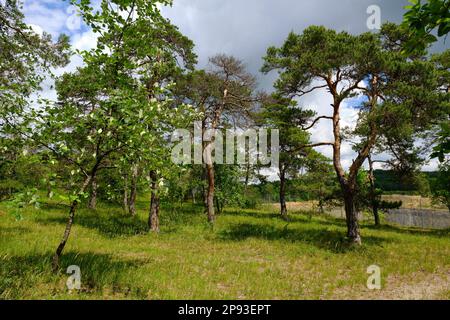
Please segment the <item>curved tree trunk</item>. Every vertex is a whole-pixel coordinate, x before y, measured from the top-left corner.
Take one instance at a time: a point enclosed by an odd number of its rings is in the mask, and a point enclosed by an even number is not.
[[[54,272],[59,268],[59,263],[60,257],[62,253],[70,235],[71,229],[73,224],[76,211],[79,202],[78,198],[72,202],[70,209],[68,220],[66,224],[66,227],[64,232],[63,237],[53,257],[52,266]],[[91,183],[95,173],[91,174],[93,175],[87,177],[78,193],[78,194],[82,194],[87,190]]]
[[[150,206],[149,219],[148,224],[151,232],[159,232],[160,228],[159,227],[159,213],[160,201],[158,191],[158,180],[157,173],[155,170],[151,170],[150,174],[151,184],[151,201]]]
[[[361,244],[361,239],[358,221],[358,214],[356,210],[354,200],[355,194],[356,178],[358,171],[362,165],[370,149],[366,147],[358,155],[357,159],[354,160],[349,170],[349,174],[347,175],[344,170],[341,163],[341,138],[340,115],[340,105],[341,101],[337,92],[337,84],[330,84],[329,87],[334,96],[334,101],[333,106],[334,110],[332,119],[333,123],[333,133],[334,137],[333,150],[333,163],[343,194],[346,214],[347,234],[348,240],[353,244]]]
[[[129,203],[129,212],[132,216],[136,216],[136,202],[137,192],[138,172],[138,166],[134,165],[132,169],[131,188]]]

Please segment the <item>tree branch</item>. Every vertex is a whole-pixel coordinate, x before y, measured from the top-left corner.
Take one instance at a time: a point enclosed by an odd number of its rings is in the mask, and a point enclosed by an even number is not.
[[[330,116],[322,116],[318,117],[314,120],[310,126],[306,127],[303,127],[302,125],[302,130],[306,130],[305,131],[310,129],[315,126],[316,123],[322,119],[327,119],[332,120],[334,119]]]

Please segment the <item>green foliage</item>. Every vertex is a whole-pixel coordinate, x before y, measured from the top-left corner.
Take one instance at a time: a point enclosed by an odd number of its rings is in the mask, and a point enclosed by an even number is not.
[[[429,194],[430,186],[431,181],[433,180],[436,173],[434,172],[414,172],[408,175],[400,175],[397,171],[381,170],[374,170],[375,183],[375,187],[382,190],[386,192],[397,192],[409,194],[420,194],[425,196]]]
[[[271,96],[264,99],[262,111],[257,116],[257,121],[261,122],[261,126],[271,129],[279,129],[280,160],[280,164],[286,168],[289,172],[296,172],[300,167],[304,166],[304,156],[308,153],[305,147],[309,142],[309,133],[302,129],[314,114],[312,110],[305,110],[297,105],[295,100],[285,97],[278,93],[276,93]]]
[[[215,165],[215,187],[216,185],[215,196],[216,208],[218,213],[221,213],[226,206],[234,205],[238,205],[243,202],[241,199],[246,196],[243,195],[244,187],[241,181],[241,172],[239,166],[235,165]]]
[[[383,200],[379,202],[378,208],[383,211],[391,209],[399,209],[402,205],[403,204],[402,201],[385,201]]]
[[[441,125],[441,129],[438,134],[439,143],[438,145],[434,147],[433,152],[431,156],[433,158],[438,158],[440,162],[444,162],[446,160],[446,156],[450,153],[450,124],[447,122],[443,122]]]
[[[432,193],[433,199],[437,202],[442,203],[450,209],[450,162],[446,162],[442,164],[441,163],[438,174],[432,184]]]
[[[411,5],[405,7],[408,11],[404,14],[404,19],[403,23],[410,31],[411,39],[405,43],[404,48],[405,52],[413,52],[424,49],[431,44],[438,40],[436,36],[432,34],[433,31],[437,31],[437,36],[442,37],[446,35],[450,32],[450,0],[426,0],[424,3],[419,0],[410,0]]]
[[[16,193],[13,198],[6,203],[7,208],[9,209],[9,213],[14,216],[17,221],[24,219],[22,214],[24,210],[28,207],[32,206],[36,209],[40,209],[40,198],[38,194],[38,190],[36,188],[32,188],[19,193]]]
[[[357,181],[357,193],[355,201],[355,205],[358,211],[370,210],[371,212],[375,207],[378,210],[385,211],[391,209],[399,209],[402,205],[402,201],[388,201],[382,200],[383,190],[377,188],[373,188],[370,181],[370,176],[368,172],[362,169],[358,174]]]
[[[65,66],[68,62],[70,45],[68,37],[64,35],[60,36],[55,44],[49,34],[37,35],[24,21],[24,17],[21,11],[20,2],[16,0],[5,0],[0,5],[0,113],[1,117],[0,124],[0,134],[17,133],[18,127],[23,120],[20,118],[31,94],[38,90],[43,79],[49,74],[52,67]]]
[[[450,0],[429,0],[423,3],[419,0],[411,0],[411,5],[407,7],[408,11],[404,16],[404,20],[403,24],[408,28],[410,34],[410,38],[404,42],[403,48],[403,52],[408,54],[423,50],[433,43],[438,39],[431,33],[437,30],[437,37],[446,37],[450,31]],[[432,61],[436,63],[438,69],[441,74],[441,87],[447,94],[446,100],[447,102],[447,114],[440,125],[440,129],[437,134],[438,141],[431,156],[433,158],[439,158],[440,162],[444,162],[447,154],[450,152],[450,132],[449,128],[450,100],[449,96],[450,80],[450,49],[440,54],[437,54],[432,57]]]
[[[396,159],[396,148],[409,151],[414,145],[413,140],[420,134],[428,132],[434,128],[433,124],[448,114],[448,95],[438,91],[442,85],[443,71],[438,68],[435,63],[422,56],[416,57],[407,57],[400,53],[399,45],[407,38],[407,29],[390,23],[384,25],[378,34],[368,33],[353,35],[316,26],[309,27],[300,34],[291,33],[281,48],[272,47],[268,49],[262,71],[279,70],[280,76],[276,83],[277,89],[285,95],[301,97],[315,90],[326,87],[333,96],[333,106],[338,113],[342,101],[358,97],[360,102],[356,129],[337,132],[347,138],[357,135],[361,140],[355,147],[359,155],[351,169],[350,177],[354,178],[365,159],[369,150],[377,144],[383,151],[391,152]],[[344,179],[343,169],[339,168],[339,175]],[[415,162],[416,152],[412,152]],[[403,157],[399,157],[398,161],[403,161]]]

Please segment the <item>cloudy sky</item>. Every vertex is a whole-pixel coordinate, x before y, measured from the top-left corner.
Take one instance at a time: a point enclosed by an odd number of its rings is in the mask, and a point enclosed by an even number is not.
[[[182,32],[194,41],[199,59],[199,67],[204,68],[210,56],[220,53],[234,55],[245,62],[250,72],[257,76],[260,89],[271,90],[276,74],[263,75],[259,72],[266,50],[269,46],[282,44],[290,31],[299,33],[309,25],[321,25],[338,30],[343,30],[356,34],[368,31],[367,21],[371,14],[367,12],[369,7],[375,5],[379,7],[382,21],[400,22],[408,0],[235,0],[174,0],[173,6],[162,9],[163,14],[179,27]],[[59,0],[23,0],[26,20],[38,33],[44,30],[54,36],[63,33],[70,35],[73,47],[77,49],[89,49],[96,45],[96,35],[84,25],[77,16],[74,9],[68,5],[67,1]],[[316,110],[318,114],[330,115],[331,109],[331,100],[327,93],[318,91],[304,98],[301,104]],[[332,139],[331,125],[325,121],[316,126],[312,133],[313,141]],[[343,105],[343,125],[353,126],[357,113],[350,105]],[[355,155],[348,144],[342,149],[344,166],[348,167]],[[72,60],[71,64],[57,73],[73,70],[83,62],[76,55]],[[54,98],[55,94],[48,82],[45,92],[46,97]],[[441,41],[434,49],[438,51],[450,46]],[[328,146],[319,150],[330,157],[332,152]],[[436,168],[436,163],[432,162],[423,169],[430,170]]]

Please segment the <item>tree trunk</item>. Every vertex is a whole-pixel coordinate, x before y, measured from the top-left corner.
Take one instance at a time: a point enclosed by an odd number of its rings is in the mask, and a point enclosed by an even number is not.
[[[348,189],[344,191],[344,199],[346,216],[347,228],[347,236],[349,240],[352,244],[361,244],[361,240],[359,227],[358,222],[358,213],[356,210],[354,203],[354,191]]]
[[[373,166],[373,162],[371,157],[369,154],[368,158],[369,166],[369,172],[370,190],[371,202],[372,210],[374,217],[375,226],[380,226],[380,219],[378,209],[378,201],[375,188],[375,179]]]
[[[158,191],[158,180],[157,173],[154,169],[150,171],[151,187],[151,198],[149,218],[148,224],[151,232],[159,232],[160,228],[159,227],[159,213],[160,201]]]
[[[250,160],[246,165],[245,182],[245,191],[247,191],[249,183],[250,175]]]
[[[132,216],[136,216],[136,202],[137,192],[138,172],[138,166],[134,165],[132,169],[131,188],[131,190],[129,202],[129,212]]]
[[[193,187],[191,190],[192,198],[193,205],[194,204],[196,204],[195,191],[195,190]]]
[[[214,195],[215,183],[214,172],[214,168],[213,164],[207,164],[206,167],[208,183],[207,195],[206,200],[207,216],[209,224],[210,223],[214,223],[215,219],[214,204]]]
[[[128,174],[125,174],[124,177],[124,182],[123,199],[123,209],[125,212],[126,214],[128,211]]]
[[[59,263],[60,257],[68,240],[74,220],[75,215],[79,200],[77,199],[72,202],[71,206],[68,219],[63,237],[53,257],[52,265],[53,271],[57,271],[59,267]],[[86,178],[83,185],[79,191],[78,195],[84,193],[91,183],[95,173],[90,176]]]
[[[50,183],[50,179],[47,183],[47,198],[50,198],[52,194],[52,185]],[[9,195],[13,194],[12,193],[12,189],[10,187],[9,192],[10,194]]]
[[[89,202],[89,209],[96,209],[97,199],[97,192],[98,188],[97,179],[95,175],[92,179],[91,188],[91,192]]]
[[[378,210],[378,205],[374,203],[372,208],[375,222],[375,226],[380,226],[381,222],[380,224],[380,218]]]
[[[363,153],[368,153],[369,149],[359,154],[357,158],[353,163],[349,170],[349,177],[346,178],[347,175],[344,170],[341,163],[341,144],[340,109],[341,100],[338,96],[336,84],[330,84],[329,89],[334,94],[333,113],[333,133],[334,137],[333,150],[333,163],[342,192],[343,192],[346,216],[347,230],[347,237],[352,244],[361,244],[361,239],[359,229],[357,212],[355,207],[354,198],[355,194],[356,176],[360,167],[363,163],[364,158]]]
[[[319,213],[323,214],[325,212],[324,207],[324,193],[322,189],[322,186],[319,186],[319,198],[318,205]]]
[[[215,200],[217,212],[217,214],[221,214],[222,212],[223,207],[222,206],[218,198],[216,197],[214,198]]]
[[[283,219],[286,220],[288,219],[287,214],[287,207],[285,198],[286,184],[285,170],[284,169],[280,167],[280,187],[279,192],[280,208],[280,212]]]

